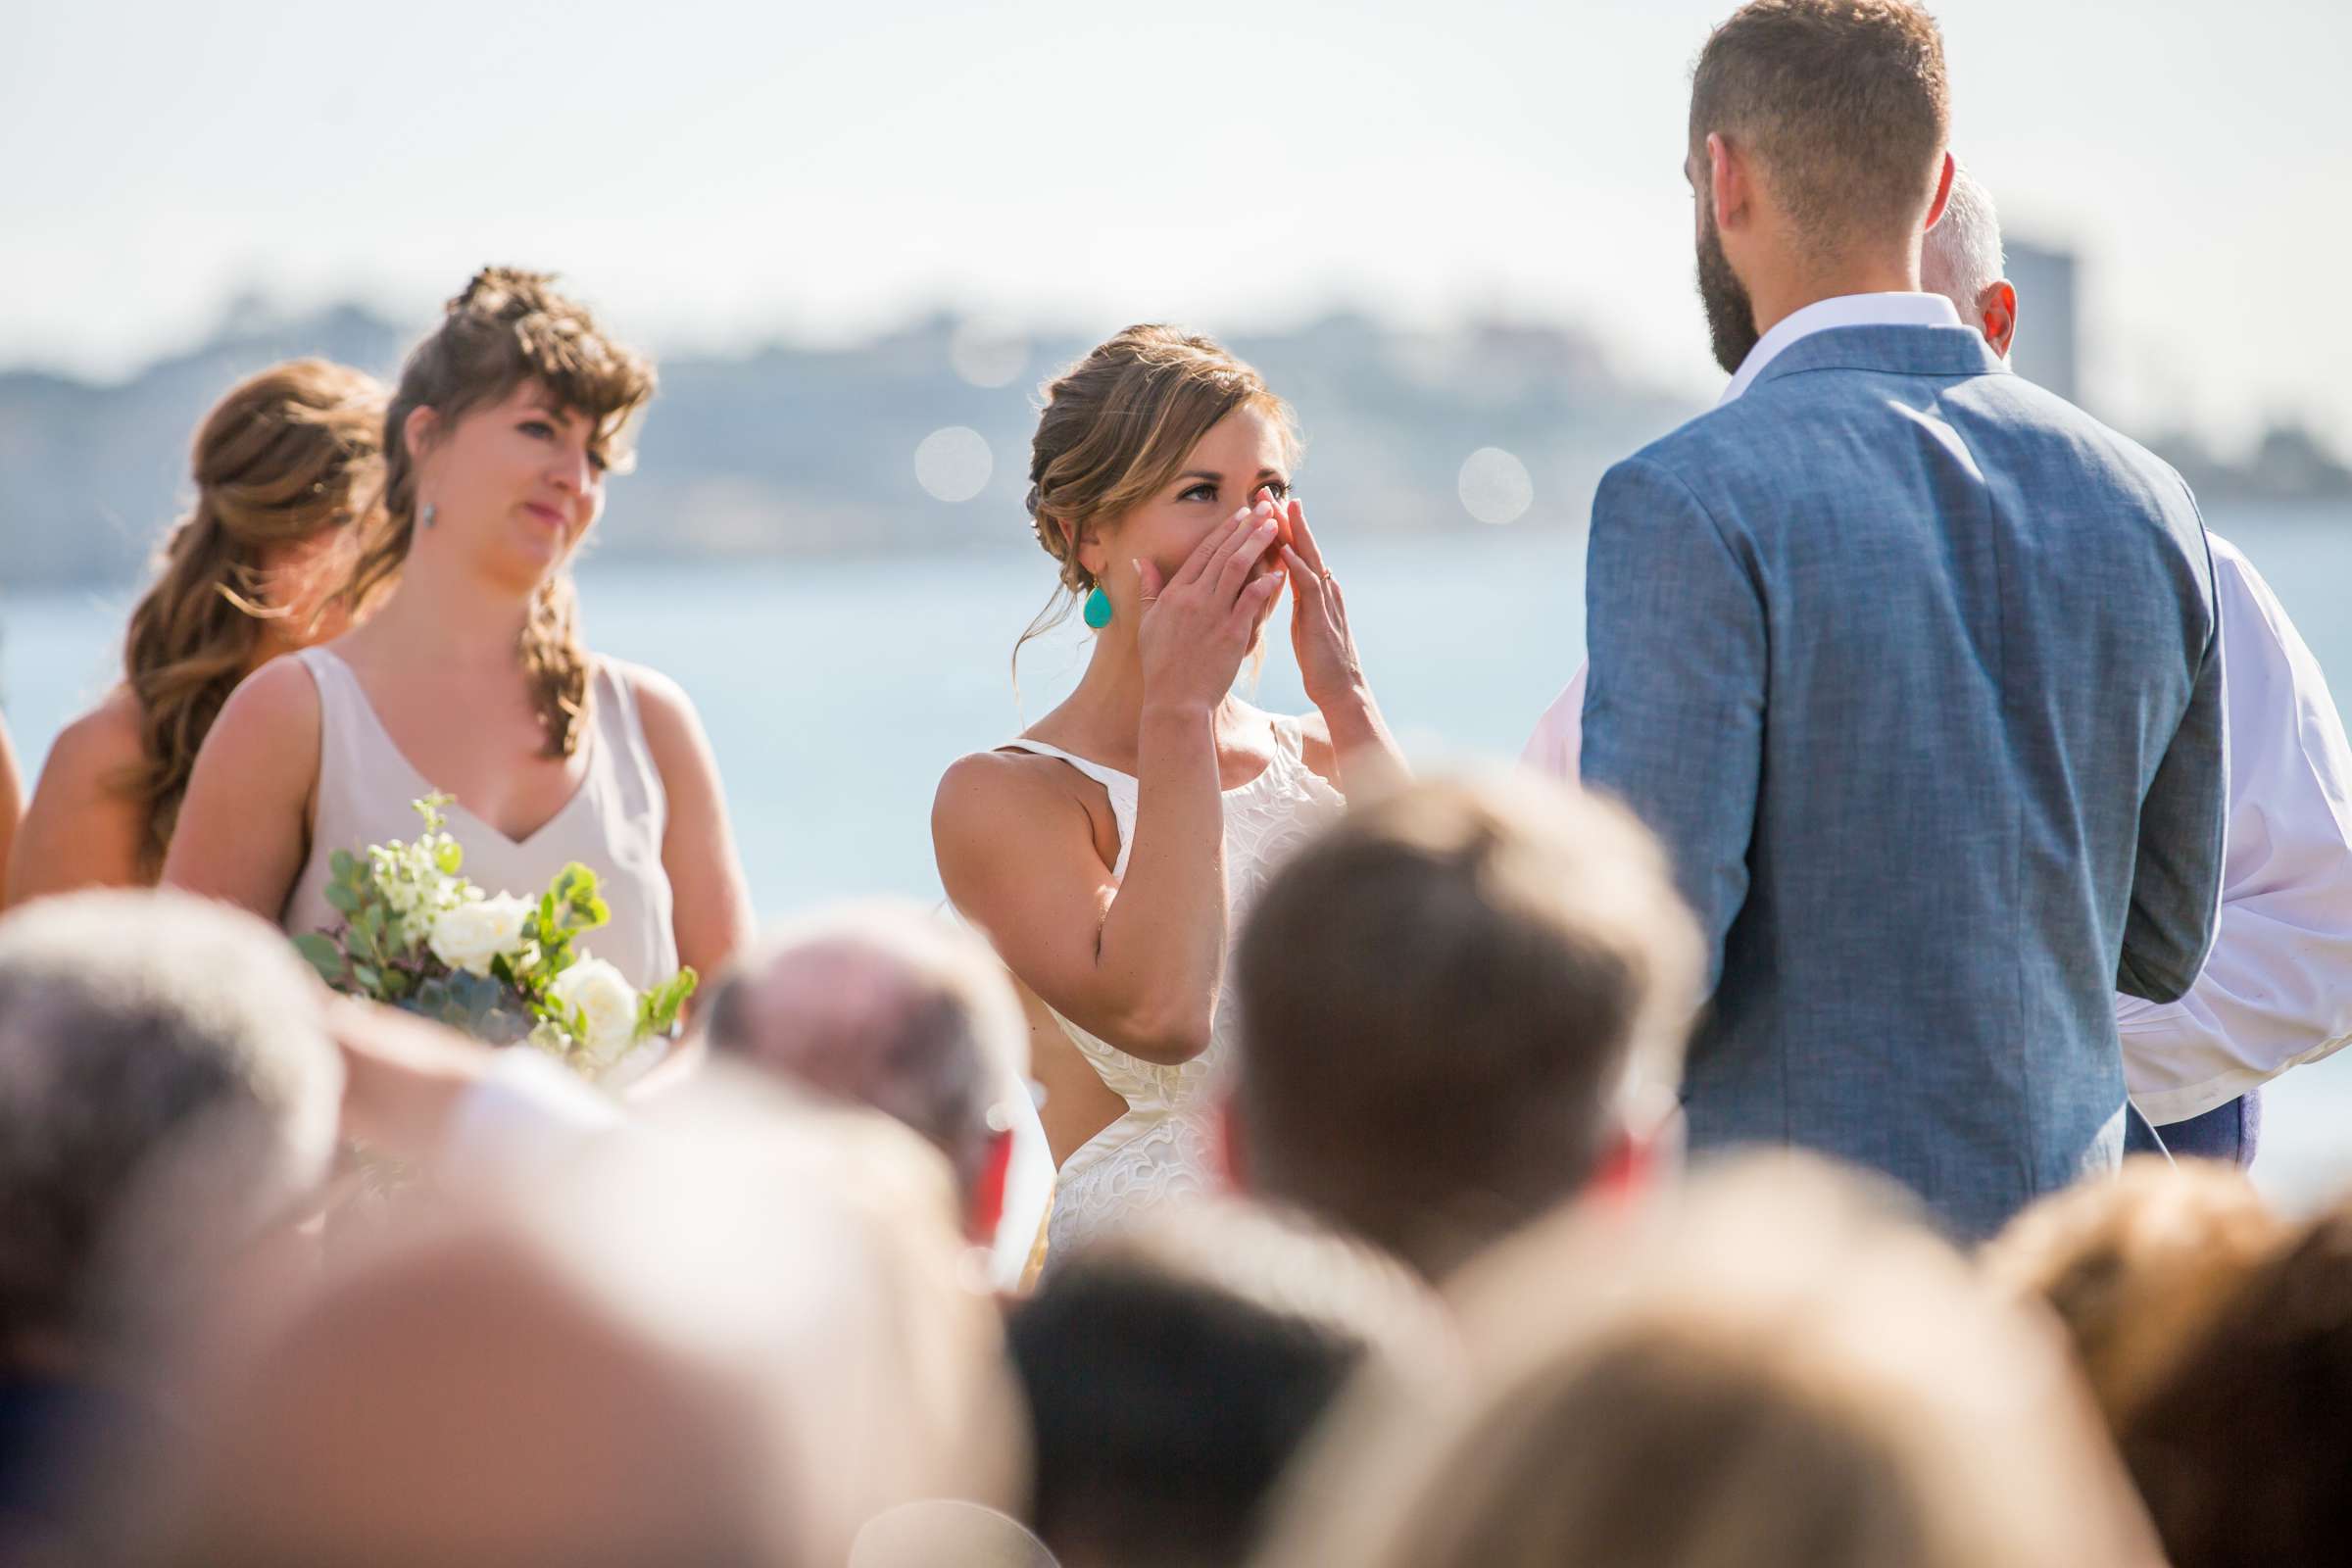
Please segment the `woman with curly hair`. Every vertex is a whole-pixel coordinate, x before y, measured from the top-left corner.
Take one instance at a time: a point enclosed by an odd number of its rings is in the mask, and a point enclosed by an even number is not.
[[[235,686],[267,661],[346,629],[351,616],[336,593],[382,526],[380,442],[387,394],[374,377],[317,358],[273,365],[233,387],[203,419],[192,450],[196,503],[163,543],[157,576],[130,615],[121,684],[57,736],[7,869],[7,904],[87,886],[145,886],[157,881],[201,745]]]

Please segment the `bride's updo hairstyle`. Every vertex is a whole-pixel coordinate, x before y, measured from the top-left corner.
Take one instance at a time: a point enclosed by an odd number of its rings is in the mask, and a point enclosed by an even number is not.
[[[1014,650],[1054,625],[1098,583],[1076,559],[1078,531],[1087,523],[1109,524],[1175,478],[1192,448],[1220,420],[1240,408],[1258,408],[1276,421],[1294,461],[1299,443],[1291,411],[1252,368],[1211,339],[1160,323],[1130,326],[1100,345],[1043,389],[1043,407],[1032,450],[1027,507],[1038,543],[1058,565],[1058,588]]]
[[[301,359],[270,367],[233,387],[208,414],[192,444],[195,502],[161,549],[156,579],[131,612],[123,652],[124,680],[139,712],[141,760],[119,783],[145,812],[139,863],[148,875],[159,869],[203,739],[262,643],[266,623],[291,619],[303,604],[319,604],[379,532],[380,439],[386,393],[374,377],[321,359]],[[341,532],[335,549],[294,583],[269,567],[270,552]],[[304,626],[292,628],[298,641],[313,633]]]
[[[649,362],[603,334],[586,308],[553,290],[554,274],[488,267],[447,305],[444,321],[410,353],[384,422],[386,532],[380,544],[363,557],[349,592],[358,603],[398,572],[414,543],[416,519],[416,457],[409,452],[402,430],[413,410],[432,408],[447,428],[477,408],[500,402],[527,379],[543,384],[561,412],[584,414],[592,423],[591,454],[607,472],[627,471],[624,427],[655,392],[656,376]],[[560,566],[536,590],[519,647],[546,731],[546,756],[566,757],[576,751],[585,711],[589,663],[577,630],[576,596],[567,567]]]

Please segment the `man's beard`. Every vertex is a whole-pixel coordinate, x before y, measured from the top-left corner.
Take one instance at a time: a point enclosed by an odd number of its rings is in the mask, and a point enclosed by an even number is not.
[[[1710,220],[1702,224],[1696,247],[1696,282],[1706,317],[1715,360],[1727,373],[1736,373],[1759,339],[1749,295],[1730,265],[1717,228]]]

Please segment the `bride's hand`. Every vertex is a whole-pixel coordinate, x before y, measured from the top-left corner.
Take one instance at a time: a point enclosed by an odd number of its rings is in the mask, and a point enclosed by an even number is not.
[[[1152,561],[1136,562],[1142,610],[1137,635],[1142,662],[1146,703],[1214,708],[1230,690],[1252,640],[1260,612],[1282,588],[1284,576],[1264,559],[1279,534],[1278,508],[1261,501],[1204,536],[1186,563],[1164,584]]]
[[[1335,705],[1364,698],[1367,685],[1349,626],[1343,593],[1329,569],[1306,521],[1302,505],[1294,499],[1288,503],[1285,519],[1290,540],[1281,550],[1293,601],[1291,631],[1294,650],[1305,694],[1318,710],[1329,713]]]

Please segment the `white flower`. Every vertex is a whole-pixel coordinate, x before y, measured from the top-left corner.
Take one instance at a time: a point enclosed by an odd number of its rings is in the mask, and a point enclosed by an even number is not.
[[[636,1041],[640,996],[612,963],[583,955],[550,983],[549,994],[566,1012],[584,1014],[587,1032],[578,1044],[591,1065],[600,1069],[612,1063]]]
[[[440,911],[431,921],[428,942],[433,955],[449,966],[480,976],[488,976],[494,957],[516,955],[523,945],[523,927],[533,907],[521,899],[505,895],[457,904]]]

